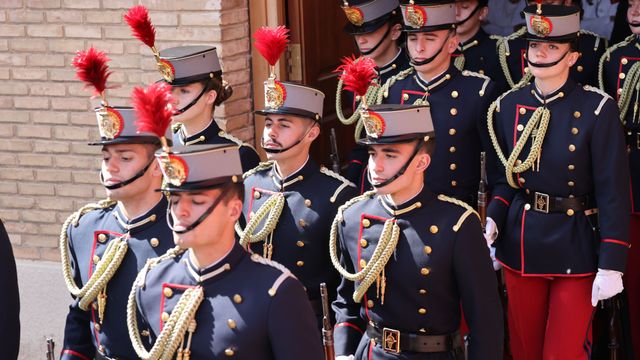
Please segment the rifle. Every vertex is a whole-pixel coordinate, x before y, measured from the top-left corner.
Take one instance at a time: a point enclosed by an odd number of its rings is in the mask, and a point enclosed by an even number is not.
[[[332,164],[332,170],[337,174],[339,174],[341,169],[339,156],[335,128],[331,128],[330,135],[330,142],[331,148],[330,157]]]
[[[327,360],[334,360],[335,358],[334,342],[333,337],[333,329],[331,325],[329,309],[329,304],[327,288],[325,283],[320,283],[320,291],[322,303],[323,316],[322,323],[322,339],[324,348],[325,358]]]
[[[608,346],[611,360],[616,360],[621,358],[621,343],[620,334],[621,336],[620,309],[621,305],[620,300],[620,295],[617,295],[609,299],[603,300],[603,305],[607,312],[608,338]]]
[[[478,191],[477,208],[483,230],[484,230],[486,224],[487,200],[487,185],[486,162],[486,153],[481,151],[480,155],[480,159],[481,173]]]
[[[54,354],[55,343],[53,339],[51,338],[46,338],[46,349],[47,347],[46,356],[46,360],[55,360],[55,352]]]

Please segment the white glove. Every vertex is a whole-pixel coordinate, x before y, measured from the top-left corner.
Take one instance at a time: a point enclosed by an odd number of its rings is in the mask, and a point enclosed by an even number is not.
[[[335,357],[335,360],[352,360],[354,359],[354,355],[340,355]]]
[[[498,231],[497,226],[493,219],[487,216],[486,221],[485,228],[484,237],[487,243],[487,246],[491,247],[498,235]]]
[[[623,291],[622,273],[617,271],[611,270],[599,269],[594,280],[592,288],[592,296],[591,300],[592,306],[596,306],[599,300],[608,299]]]
[[[494,270],[497,271],[501,269],[502,267],[502,265],[496,260],[495,251],[496,253],[496,248],[491,246],[489,246],[490,254]]]

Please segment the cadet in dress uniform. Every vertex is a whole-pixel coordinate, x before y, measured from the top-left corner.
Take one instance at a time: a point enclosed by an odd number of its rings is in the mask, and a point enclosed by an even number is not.
[[[324,94],[315,89],[301,85],[276,80],[274,74],[265,83],[265,108],[255,113],[266,116],[261,144],[269,160],[244,174],[245,195],[243,213],[248,222],[246,228],[241,231],[240,243],[255,253],[276,261],[289,268],[305,287],[316,315],[321,321],[322,313],[319,284],[325,282],[330,293],[330,299],[335,299],[335,290],[339,282],[339,275],[331,266],[327,250],[329,229],[338,207],[348,200],[357,195],[354,185],[339,175],[316,163],[309,155],[310,146],[320,133],[320,123],[323,111]]]
[[[579,8],[553,5],[528,6],[525,10],[529,43],[527,55],[528,65],[536,81],[524,84],[501,96],[491,107],[488,114],[488,126],[500,168],[500,175],[493,189],[493,200],[489,203],[486,236],[490,242],[496,237],[495,224],[500,238],[496,239],[497,257],[504,267],[508,296],[508,315],[511,344],[514,359],[588,359],[591,346],[590,318],[598,301],[609,298],[622,291],[622,274],[625,270],[628,247],[629,203],[628,170],[625,155],[624,139],[615,102],[607,95],[595,88],[578,84],[570,75],[570,67],[576,65],[580,55],[570,43],[578,38],[580,19]]]
[[[3,290],[3,295],[0,299],[0,308],[2,308],[2,314],[0,317],[0,344],[3,350],[3,358],[13,360],[18,359],[20,338],[20,321],[19,317],[20,311],[20,305],[16,265],[9,237],[1,220],[0,221],[0,286]]]
[[[600,89],[606,92],[616,100],[620,110],[622,123],[625,131],[631,180],[631,203],[632,209],[630,229],[630,243],[637,244],[629,249],[629,256],[628,266],[624,279],[628,301],[630,319],[632,342],[635,346],[634,352],[640,356],[640,231],[640,110],[638,106],[640,99],[639,91],[640,73],[640,0],[631,0],[627,12],[627,21],[633,34],[621,42],[610,47],[600,60]]]
[[[488,4],[488,0],[456,0],[456,31],[460,42],[454,55],[455,63],[459,70],[470,70],[490,77],[496,85],[496,93],[499,94],[509,89],[500,67],[496,49],[499,36],[489,35],[482,29],[481,24],[486,18],[490,10]]]
[[[133,108],[108,106],[103,94],[103,105],[96,110],[100,140],[89,144],[103,147],[100,180],[107,193],[107,199],[83,207],[68,218],[63,224],[60,239],[60,246],[63,276],[69,291],[74,298],[66,318],[64,341],[61,358],[81,360],[120,358],[131,359],[137,357],[128,338],[125,324],[127,296],[138,271],[143,267],[147,259],[157,257],[165,253],[173,244],[171,232],[166,221],[167,199],[153,189],[162,183],[162,174],[153,154],[160,145],[157,136],[150,133],[138,133],[135,124],[138,118]]]
[[[178,108],[173,119],[175,124],[173,128],[174,133],[173,140],[174,144],[186,145],[201,144],[235,144],[239,146],[243,168],[246,171],[258,165],[260,159],[255,149],[250,145],[227,133],[219,127],[214,117],[215,108],[221,104],[233,94],[232,88],[223,78],[223,74],[215,46],[181,46],[165,49],[159,52],[155,48],[152,43],[147,45],[151,47],[164,81],[172,85],[174,97]],[[135,32],[136,27],[134,22],[128,19],[149,18],[146,9],[141,5],[130,9],[126,18]],[[146,26],[151,26],[149,21]]]
[[[380,105],[364,110],[363,121],[368,136],[360,142],[369,146],[369,175],[375,189],[351,200],[341,207],[332,225],[330,247],[332,261],[343,276],[334,307],[337,324],[334,331],[337,359],[376,359],[463,359],[459,329],[461,318],[461,305],[470,328],[469,359],[500,359],[502,354],[503,331],[502,314],[495,276],[484,240],[478,214],[465,202],[432,192],[424,181],[424,173],[430,171],[430,156],[434,147],[434,130],[428,106]]]
[[[438,140],[432,159],[431,169],[426,175],[426,184],[433,192],[457,198],[475,206],[480,173],[480,151],[490,146],[484,121],[482,116],[495,96],[493,83],[487,76],[468,71],[459,71],[454,65],[451,55],[459,44],[455,32],[455,5],[453,1],[431,3],[426,2],[419,4],[402,5],[405,23],[404,28],[407,33],[407,47],[412,60],[412,68],[393,77],[379,89],[377,103],[398,104],[429,104]]]
[[[531,78],[525,57],[526,56],[527,36],[527,29],[524,24],[521,28],[512,34],[504,37],[498,43],[498,55],[503,74],[507,81],[509,88],[512,87],[524,78],[527,83]],[[607,40],[590,31],[580,29],[578,39],[575,43],[576,49],[580,56],[575,66],[573,66],[570,72],[572,78],[575,82],[585,85],[598,86],[597,71],[598,62],[607,47]],[[571,6],[576,1],[568,0],[539,0],[545,4]],[[528,1],[529,5],[535,3],[535,1]]]
[[[167,180],[162,189],[170,193],[171,224],[177,247],[151,262],[141,272],[132,289],[129,298],[129,333],[140,359],[154,359],[161,354],[164,358],[193,359],[302,359],[319,360],[324,358],[313,313],[302,284],[285,267],[255,254],[248,254],[234,239],[234,225],[242,213],[243,190],[239,152],[236,146],[219,144],[181,147],[156,154]],[[148,329],[153,343],[151,350],[147,351],[139,334],[142,329]],[[139,324],[135,321],[136,307],[142,319]]]
[[[344,32],[354,37],[354,41],[361,55],[375,61],[378,78],[378,84],[383,84],[392,76],[410,67],[409,59],[404,48],[404,37],[402,33],[402,19],[398,0],[352,0],[343,2],[342,8],[348,21],[344,28]],[[366,189],[371,188],[365,176],[367,156],[366,148],[356,144],[349,157],[349,162],[345,177],[356,184],[359,188],[361,193]],[[348,104],[354,110],[357,104],[352,92],[342,92],[341,82],[336,93],[344,99],[338,101],[337,113],[339,118],[343,123],[350,124],[349,120],[343,115],[342,106]],[[356,133],[356,139],[361,138],[365,133]]]

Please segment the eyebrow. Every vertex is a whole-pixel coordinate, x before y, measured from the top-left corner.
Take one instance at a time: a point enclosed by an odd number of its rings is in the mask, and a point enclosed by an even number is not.
[[[264,120],[266,121],[277,122],[283,122],[294,123],[290,119],[282,117],[274,118],[268,117]]]

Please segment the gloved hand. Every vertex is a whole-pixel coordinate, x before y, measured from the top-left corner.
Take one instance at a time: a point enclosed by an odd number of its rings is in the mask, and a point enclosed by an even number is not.
[[[340,355],[335,357],[335,360],[352,360],[354,359],[354,355]]]
[[[497,226],[493,219],[487,216],[486,221],[485,228],[484,237],[487,243],[487,246],[491,247],[498,235],[498,231]]]
[[[490,254],[494,270],[497,271],[501,269],[502,267],[502,266],[497,260],[495,255],[496,249],[495,247],[491,246],[489,246]]]
[[[596,306],[599,300],[609,299],[622,291],[623,289],[622,273],[618,271],[602,269],[599,269],[594,280],[592,288],[592,296],[591,300],[592,306]]]

